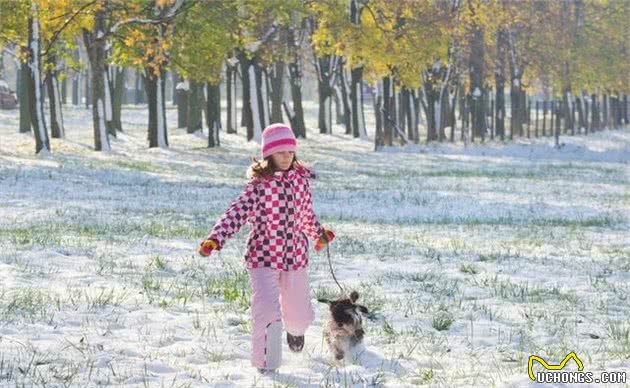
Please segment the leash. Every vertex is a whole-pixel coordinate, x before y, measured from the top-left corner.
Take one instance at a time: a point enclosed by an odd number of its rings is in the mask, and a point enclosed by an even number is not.
[[[341,291],[342,295],[346,295],[344,288],[341,285],[337,279],[333,268],[332,263],[330,256],[329,242],[328,244],[327,242],[326,247],[327,256],[330,272],[333,278],[333,279]]]

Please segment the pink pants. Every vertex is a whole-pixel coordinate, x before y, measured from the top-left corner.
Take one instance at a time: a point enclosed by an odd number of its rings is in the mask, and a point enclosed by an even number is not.
[[[314,318],[314,314],[310,299],[310,291],[308,281],[308,268],[302,268],[296,271],[280,271],[268,268],[249,269],[253,292],[251,306],[253,324],[252,333],[252,354],[251,361],[253,366],[258,368],[275,369],[280,366],[282,349],[282,321],[287,332],[296,336],[303,335]]]

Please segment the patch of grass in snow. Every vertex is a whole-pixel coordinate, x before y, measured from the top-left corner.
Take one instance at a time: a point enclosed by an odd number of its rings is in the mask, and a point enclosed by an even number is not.
[[[460,272],[469,274],[474,275],[478,274],[479,272],[478,268],[473,264],[471,263],[462,263],[459,268]]]
[[[5,386],[26,387],[38,386],[45,387],[69,387],[78,385],[77,381],[82,370],[92,370],[94,361],[90,358],[84,363],[77,362],[49,353],[43,353],[30,344],[21,347],[17,353],[0,353],[0,384],[5,383],[13,383]]]
[[[607,324],[607,335],[611,342],[612,346],[611,353],[615,354],[624,358],[630,358],[630,321],[623,321],[609,320]]]
[[[421,176],[432,177],[468,178],[490,178],[495,179],[499,178],[512,179],[534,179],[539,178],[544,174],[540,171],[522,171],[510,169],[500,170],[472,169],[470,170],[458,169],[450,169],[446,170],[440,170],[426,171]]]
[[[432,327],[439,331],[447,331],[451,326],[454,322],[454,318],[452,314],[448,310],[444,309],[440,309],[433,315],[432,322]]]
[[[514,282],[509,279],[501,279],[496,274],[493,276],[488,276],[478,280],[473,280],[474,285],[488,289],[494,295],[506,300],[524,303],[532,303],[543,302],[547,300],[560,301],[566,301],[573,304],[577,303],[577,297],[574,291],[567,291],[560,289],[556,284],[548,288],[542,286],[532,285],[527,282]]]
[[[488,304],[478,302],[477,300],[473,300],[471,310],[474,311],[479,311],[483,313],[490,322],[495,321],[501,318],[498,309],[488,305]]]
[[[434,373],[433,369],[426,369],[422,368],[414,371],[409,374],[409,382],[414,385],[430,385],[432,382],[434,377]]]
[[[95,263],[93,268],[94,272],[100,276],[119,275],[128,275],[132,276],[138,272],[138,265],[133,260],[108,253],[99,253],[94,256]]]
[[[521,258],[520,253],[516,252],[512,253],[510,249],[506,251],[502,251],[485,253],[479,254],[478,259],[481,262],[495,262],[514,259],[517,260]]]
[[[51,322],[54,317],[54,313],[49,311],[52,306],[53,300],[48,292],[33,288],[23,288],[14,290],[0,289],[0,321],[6,322],[25,321],[33,323],[38,321]]]
[[[392,271],[388,271],[379,276],[374,281],[379,284],[394,284],[391,282],[398,282],[425,283],[427,282],[432,283],[440,282],[444,280],[444,275],[437,273],[433,271],[413,272]]]
[[[368,240],[348,234],[339,239],[335,240],[331,245],[331,255],[339,255],[341,256],[359,254],[367,254],[371,258],[376,260],[385,261],[391,260],[394,252],[398,255],[407,250],[417,248],[414,244],[410,242],[395,238],[389,238],[386,236],[379,236],[378,241]],[[326,226],[327,219],[322,221]]]
[[[242,311],[249,309],[251,297],[251,291],[249,275],[246,269],[234,269],[218,274],[212,275],[204,282],[203,294],[212,297],[218,297],[233,305]]]
[[[66,290],[67,302],[77,310],[84,307],[89,311],[96,311],[109,306],[122,306],[130,296],[131,292],[127,289],[123,289],[104,287],[99,287],[97,288],[70,288]]]
[[[11,244],[25,249],[34,246],[48,247],[53,246],[78,246],[83,247],[91,240],[108,241],[123,240],[127,241],[131,238],[138,238],[148,236],[168,239],[174,238],[197,239],[207,233],[208,229],[207,225],[193,222],[183,223],[173,223],[166,220],[156,221],[152,220],[146,223],[135,223],[126,221],[114,222],[110,224],[78,224],[67,222],[47,222],[36,224],[26,227],[4,228],[0,229],[0,241],[8,240]]]
[[[123,160],[118,160],[114,162],[114,165],[122,167],[128,169],[137,171],[152,172],[163,172],[165,169],[157,166],[150,162],[143,161]]]
[[[445,331],[451,328],[451,326],[455,320],[452,313],[449,311],[448,307],[444,304],[440,304],[435,312],[431,321],[431,327],[438,331]]]
[[[317,287],[313,289],[313,294],[314,292],[315,299],[321,299],[334,300],[339,297],[340,293],[339,289],[337,288],[330,287],[324,286],[317,286]]]

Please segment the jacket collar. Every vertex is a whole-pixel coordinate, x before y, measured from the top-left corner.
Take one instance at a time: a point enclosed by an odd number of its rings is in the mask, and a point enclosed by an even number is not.
[[[292,179],[298,176],[302,176],[308,178],[315,179],[315,174],[310,170],[304,167],[298,167],[296,168],[292,167],[287,170],[282,171],[282,170],[274,172],[271,178],[274,179]]]

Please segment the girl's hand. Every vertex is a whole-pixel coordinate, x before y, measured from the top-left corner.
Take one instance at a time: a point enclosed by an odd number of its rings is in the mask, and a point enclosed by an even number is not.
[[[218,244],[213,240],[204,240],[200,245],[198,249],[198,253],[202,256],[206,257],[211,255],[212,251],[216,250],[218,248]]]
[[[324,232],[320,237],[316,243],[314,249],[315,247],[316,252],[320,252],[324,247],[330,243],[335,239],[335,235],[333,231],[329,229],[324,229]]]

